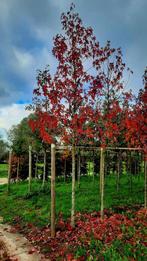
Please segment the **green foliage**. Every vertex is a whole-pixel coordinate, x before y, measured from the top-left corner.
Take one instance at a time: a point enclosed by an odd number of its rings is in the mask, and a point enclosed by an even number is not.
[[[94,163],[89,161],[87,163],[87,175],[92,176],[94,171]]]
[[[10,129],[9,134],[9,140],[12,145],[13,152],[18,156],[20,155],[27,154],[28,154],[28,146],[32,144],[34,150],[39,151],[42,149],[41,140],[37,132],[33,133],[28,123],[29,119],[33,118],[34,117],[32,113],[28,118],[24,118],[18,125],[15,125]]]
[[[7,177],[8,175],[8,164],[4,163],[1,163],[0,166],[0,178]]]
[[[5,162],[8,156],[8,146],[7,142],[4,141],[1,137],[0,135],[0,162],[3,162],[5,159]]]

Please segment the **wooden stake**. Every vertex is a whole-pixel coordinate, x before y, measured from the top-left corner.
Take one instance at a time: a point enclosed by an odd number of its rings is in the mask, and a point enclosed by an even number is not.
[[[66,157],[64,160],[64,182],[66,182]]]
[[[104,216],[104,150],[105,149],[101,148],[100,159],[100,184],[101,182],[100,186],[100,190],[101,204],[101,209],[100,211],[101,217],[102,220]]]
[[[36,156],[35,169],[35,178],[36,180],[38,176],[38,172],[37,174],[38,170],[38,165],[37,167],[38,161],[38,153]]]
[[[55,144],[51,144],[51,237],[53,237],[54,239],[55,235],[55,171],[56,173],[55,164]]]
[[[121,161],[120,163],[121,159],[121,154],[119,151],[118,154],[117,160],[118,160],[117,164],[117,168],[116,172],[117,174],[117,193],[119,191],[120,179],[120,165]]]
[[[102,153],[101,151],[100,153],[100,170],[99,175],[100,181],[99,188],[100,192],[100,196],[101,196],[102,184],[102,179],[101,181],[102,174],[101,176],[102,172],[102,155],[101,157]]]
[[[144,164],[144,183],[145,181],[144,190],[144,208],[147,209],[147,160],[145,155]]]
[[[43,171],[44,169],[43,173],[43,177],[42,188],[44,188],[46,175],[46,151],[44,149],[44,166]]]
[[[94,183],[95,175],[95,167],[94,154],[94,150],[93,152],[93,162],[92,160],[93,164],[93,181]]]
[[[71,226],[74,227],[75,227],[75,147],[73,144],[72,149],[72,200],[71,215]]]
[[[11,171],[12,157],[12,149],[10,149],[9,154],[9,161],[8,174],[8,179],[7,190],[9,194],[10,191],[10,185],[11,175]]]
[[[20,158],[18,156],[17,169],[17,183],[19,179],[19,170],[20,162]]]
[[[28,189],[28,193],[32,192],[31,191],[31,187],[32,173],[32,146],[29,146],[29,180]]]
[[[78,186],[80,189],[80,183],[81,169],[81,159],[80,152],[79,150],[78,157],[78,162],[77,166],[78,178]]]

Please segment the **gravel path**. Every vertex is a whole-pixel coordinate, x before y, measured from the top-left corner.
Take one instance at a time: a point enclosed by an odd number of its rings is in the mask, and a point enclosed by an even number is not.
[[[26,238],[19,234],[12,230],[14,229],[10,227],[10,226],[2,224],[0,224],[0,243],[1,241],[0,248],[0,260],[4,260],[3,261],[7,260],[22,261],[50,261],[49,259],[45,259],[41,254],[37,253],[36,249],[34,249],[32,245],[28,242]],[[8,253],[9,258],[8,260],[6,256]],[[6,258],[6,259],[4,258],[5,256]]]
[[[3,241],[2,242],[0,237],[0,260],[4,260],[2,261],[7,260],[9,261],[8,252],[8,251]]]
[[[8,180],[7,178],[0,178],[0,185],[7,184]]]

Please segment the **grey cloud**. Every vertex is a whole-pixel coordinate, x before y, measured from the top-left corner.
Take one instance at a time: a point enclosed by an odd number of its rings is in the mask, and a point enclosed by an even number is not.
[[[52,6],[51,1],[45,0],[43,4],[42,1],[38,0],[6,0],[4,1],[0,1],[0,38],[2,39],[0,42],[0,58],[2,62],[0,65],[0,94],[0,106],[2,106],[15,102],[19,99],[26,98],[30,99],[35,82],[36,70],[37,69],[46,65],[50,56],[47,52],[48,44],[52,37],[54,31],[58,23],[55,14],[59,12],[59,10],[56,6]]]
[[[121,47],[124,54],[124,59],[127,64],[134,72],[134,73],[131,77],[130,83],[128,87],[132,88],[136,93],[142,86],[142,77],[145,67],[147,64],[147,32],[146,34],[147,17],[146,13],[147,7],[147,0],[123,0],[125,1],[117,0],[109,0],[98,1],[94,0],[88,1],[81,0],[81,1],[76,0],[76,5],[84,21],[87,25],[91,25],[94,29],[95,34],[102,45],[107,41],[105,40],[111,40],[112,45],[115,47]]]
[[[134,74],[131,83],[134,89],[138,90],[141,83],[141,77],[146,64],[147,50],[146,52],[147,40],[146,28],[147,20],[146,12],[147,8],[147,0],[92,0],[77,0],[73,1],[65,0],[4,0],[0,2],[0,57],[1,61],[0,68],[0,107],[16,101],[21,98],[30,99],[35,82],[36,69],[45,66],[48,62],[54,69],[55,65],[55,61],[50,53],[47,51],[51,49],[53,35],[60,32],[60,16],[61,12],[66,11],[69,7],[71,2],[75,2],[76,8],[84,22],[88,26],[92,26],[97,37],[102,45],[108,40],[111,40],[113,46],[117,47],[121,46],[124,54],[124,58],[130,67],[134,70]]]

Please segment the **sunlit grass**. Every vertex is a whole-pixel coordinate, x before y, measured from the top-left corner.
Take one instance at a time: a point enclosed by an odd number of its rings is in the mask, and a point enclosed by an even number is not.
[[[41,188],[42,182],[33,180],[32,185],[32,190],[31,195],[27,193],[28,189],[28,185],[27,181],[22,182],[11,185],[10,194],[7,194],[6,185],[0,186],[0,216],[3,216],[5,222],[11,222],[14,217],[18,216],[22,217],[22,220],[26,222],[31,222],[37,225],[47,225],[50,221],[50,180],[45,184],[45,188],[43,191]],[[121,176],[119,190],[116,190],[116,177],[113,175],[109,175],[105,180],[105,185],[104,208],[114,208],[117,206],[143,204],[144,196],[144,180],[143,176],[136,176],[132,177],[132,184],[130,187],[130,181],[127,175]],[[93,181],[93,177],[81,177],[81,185],[79,189],[77,184],[76,187],[76,211],[84,212],[99,211],[100,209],[99,179],[97,175]],[[71,206],[71,181],[69,180],[65,183],[61,181],[56,184],[56,207],[57,217],[60,212],[63,212],[63,217],[66,218],[70,216]]]
[[[0,166],[0,178],[7,177],[8,169],[8,164],[4,163],[1,163]]]

